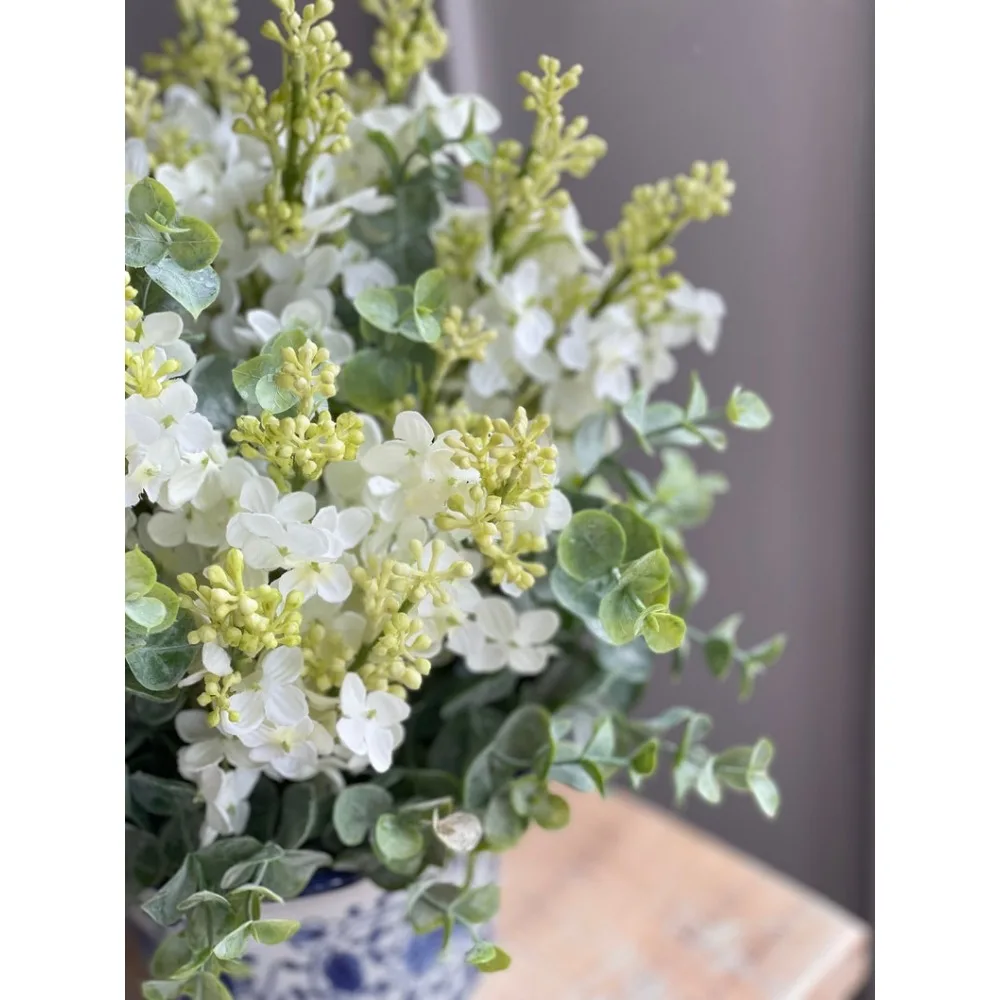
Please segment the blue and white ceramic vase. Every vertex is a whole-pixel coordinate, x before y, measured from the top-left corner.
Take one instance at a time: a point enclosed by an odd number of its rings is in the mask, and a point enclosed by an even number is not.
[[[283,904],[265,904],[263,916],[299,920],[301,928],[290,940],[276,946],[252,943],[244,959],[253,972],[249,978],[227,982],[235,1000],[404,1000],[466,1000],[472,996],[481,975],[463,959],[471,943],[467,930],[457,925],[447,948],[441,950],[442,931],[415,934],[406,915],[407,893],[383,891],[367,879],[328,871],[317,874],[302,895]],[[131,918],[145,951],[152,952],[162,930],[140,914]],[[495,878],[495,855],[483,858],[477,875]]]

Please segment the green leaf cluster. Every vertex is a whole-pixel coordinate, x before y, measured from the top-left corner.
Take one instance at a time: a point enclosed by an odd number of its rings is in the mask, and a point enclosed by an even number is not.
[[[176,205],[168,189],[152,178],[145,178],[134,185],[129,192],[128,210],[125,216],[125,266],[131,268],[143,268],[147,276],[195,318],[216,299],[220,288],[219,277],[211,266],[221,248],[221,239],[209,224],[192,216],[178,215]]]
[[[447,278],[441,269],[432,269],[420,274],[413,287],[377,288],[366,289],[354,301],[355,310],[375,329],[392,334],[398,334],[416,343],[429,344],[439,340],[441,333],[440,323],[445,314],[447,301]]]
[[[179,607],[179,598],[172,590],[157,581],[156,568],[152,561],[137,547],[125,553],[125,606],[126,626],[133,634],[142,636],[162,632],[170,627],[176,620]]]

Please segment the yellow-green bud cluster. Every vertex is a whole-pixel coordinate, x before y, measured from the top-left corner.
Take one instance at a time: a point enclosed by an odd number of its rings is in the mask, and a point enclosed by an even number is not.
[[[222,564],[211,564],[203,572],[207,584],[198,585],[194,576],[188,572],[177,577],[181,589],[180,604],[195,617],[199,627],[188,633],[188,642],[194,644],[211,642],[238,650],[251,657],[280,645],[297,646],[301,643],[300,633],[302,596],[298,591],[291,591],[284,599],[277,589],[266,584],[247,589],[243,579],[244,562],[242,553],[237,549],[229,549]]]
[[[582,68],[577,64],[562,74],[560,61],[548,55],[539,58],[540,77],[524,71],[518,80],[528,93],[523,106],[537,115],[530,147],[523,160],[519,144],[508,142],[499,144],[493,163],[488,166],[471,168],[470,176],[482,185],[491,201],[495,220],[493,238],[495,246],[506,254],[509,263],[516,257],[526,238],[538,230],[557,226],[562,212],[569,202],[569,195],[559,188],[563,172],[578,178],[585,177],[608,149],[604,140],[586,133],[588,120],[580,115],[567,123],[562,106],[564,96],[579,85]]]
[[[235,670],[224,676],[218,677],[208,674],[205,679],[203,692],[197,697],[197,702],[201,707],[209,709],[207,721],[210,726],[215,727],[219,725],[223,712],[228,717],[229,721],[234,723],[239,722],[240,717],[238,712],[230,708],[230,700],[229,696],[232,689],[242,681],[242,674]]]
[[[517,531],[516,521],[527,505],[539,508],[547,505],[556,469],[557,452],[554,446],[541,443],[551,421],[543,414],[529,420],[524,407],[518,407],[512,422],[476,415],[446,439],[456,452],[454,462],[463,469],[476,469],[480,480],[464,495],[456,493],[448,500],[448,511],[437,516],[436,523],[440,530],[468,530],[477,547],[491,565],[491,580],[496,585],[507,582],[526,590],[546,571],[540,563],[523,561],[522,556],[546,549],[544,536]]]
[[[177,38],[164,41],[161,52],[147,55],[144,62],[147,71],[156,74],[164,87],[179,83],[195,89],[220,109],[238,92],[242,75],[248,72],[251,66],[248,43],[231,28],[238,16],[236,0],[175,0],[182,26]]]
[[[311,415],[315,408],[315,395],[327,399],[336,393],[336,378],[340,370],[339,366],[329,361],[330,355],[328,349],[320,347],[310,339],[297,349],[289,346],[282,350],[283,363],[276,379],[277,387],[292,392],[299,398],[299,414]]]
[[[327,409],[310,419],[306,414],[280,418],[266,412],[260,417],[244,416],[238,417],[236,428],[231,435],[233,441],[240,445],[240,454],[249,460],[263,459],[268,462],[268,474],[282,492],[289,492],[295,480],[317,480],[329,463],[356,458],[358,449],[363,442],[363,426],[360,416],[351,412],[342,414],[334,420]]]
[[[138,290],[131,284],[129,271],[125,269],[125,286],[124,290],[125,304],[124,316],[125,320],[125,341],[134,343],[138,338],[138,332],[136,328],[142,319],[143,313],[139,306],[132,301],[138,296]]]
[[[126,135],[141,138],[145,137],[151,124],[162,117],[163,107],[159,100],[159,89],[155,81],[140,76],[134,68],[125,67],[125,123]]]
[[[302,193],[304,181],[311,165],[321,153],[340,153],[350,145],[346,132],[352,115],[342,93],[347,85],[345,71],[352,60],[337,39],[336,29],[327,18],[333,10],[333,0],[320,0],[306,4],[300,15],[296,10],[294,0],[271,0],[279,11],[279,23],[269,19],[262,28],[262,36],[282,46],[284,75],[281,85],[270,96],[256,76],[246,76],[241,83],[241,103],[247,118],[238,120],[233,128],[261,140],[270,150],[275,176],[266,188],[263,201],[253,208],[259,223],[250,234],[257,239],[267,238],[278,250],[286,250],[290,241],[302,234]]]
[[[339,633],[319,622],[313,621],[302,636],[302,647],[304,659],[304,678],[318,693],[325,694],[332,689],[340,687],[347,670],[347,665],[357,650],[349,648]]]
[[[722,160],[710,165],[699,161],[692,165],[690,174],[635,187],[629,202],[623,206],[621,220],[616,228],[606,233],[605,239],[615,271],[608,291],[600,300],[601,305],[626,298],[634,298],[639,306],[640,318],[654,319],[662,312],[668,294],[679,286],[681,279],[677,273],[665,271],[675,262],[676,254],[670,243],[690,221],[703,221],[730,213],[730,197],[736,188],[728,176],[728,165]]]
[[[368,690],[385,690],[404,698],[407,691],[417,690],[432,666],[423,654],[431,646],[423,623],[411,613],[412,607],[428,597],[437,608],[447,608],[453,601],[448,585],[473,575],[473,567],[466,560],[455,560],[445,566],[440,563],[448,547],[441,539],[431,541],[429,556],[424,567],[423,545],[417,540],[410,541],[412,564],[390,559],[372,559],[353,568],[351,575],[369,625],[366,644],[356,653],[350,666],[364,681]]]
[[[441,337],[431,346],[437,355],[435,368],[424,394],[424,410],[432,410],[446,378],[454,365],[468,361],[483,361],[488,344],[497,338],[496,331],[484,329],[485,321],[481,316],[466,317],[459,306],[452,306],[441,321]]]
[[[383,627],[382,633],[373,644],[367,658],[357,671],[368,690],[380,690],[405,698],[408,691],[417,691],[432,668],[430,660],[421,655],[431,647],[431,639],[426,633],[422,620],[402,612],[397,612],[390,617]]]
[[[448,38],[434,12],[432,0],[362,0],[362,8],[381,22],[376,30],[371,54],[374,62],[381,70],[389,100],[395,102],[402,100],[411,79],[423,70],[426,65],[442,58],[447,49]]]
[[[137,394],[147,398],[154,398],[160,395],[166,380],[177,373],[181,366],[177,359],[168,359],[157,365],[155,358],[156,348],[150,347],[138,352],[125,348],[125,396]]]
[[[470,281],[476,277],[476,262],[479,254],[486,242],[487,234],[482,226],[476,220],[456,214],[433,235],[433,241],[437,265],[449,275],[461,281]]]

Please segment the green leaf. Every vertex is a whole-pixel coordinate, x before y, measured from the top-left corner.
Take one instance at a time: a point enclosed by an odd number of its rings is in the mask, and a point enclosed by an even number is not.
[[[393,801],[392,795],[382,787],[372,784],[356,784],[344,788],[337,797],[333,809],[333,825],[339,839],[347,846],[358,846],[363,842],[379,817],[392,809]]]
[[[372,287],[364,290],[354,300],[354,306],[358,313],[374,327],[388,333],[399,333],[402,318],[411,311],[413,300],[413,290],[405,287],[387,288]]]
[[[182,990],[186,989],[186,983],[167,980],[148,980],[142,983],[142,994],[143,1000],[177,1000],[181,995]]]
[[[749,430],[758,430],[766,428],[772,422],[772,414],[763,399],[755,393],[736,386],[726,406],[726,416],[730,423],[739,428]]]
[[[284,919],[263,919],[252,922],[251,932],[255,940],[263,944],[272,945],[281,943],[292,937],[300,929],[300,923],[294,920]]]
[[[192,949],[182,934],[170,934],[162,940],[154,953],[149,965],[149,972],[155,979],[166,979],[171,977],[173,973],[190,962],[193,956]]]
[[[628,505],[614,504],[606,511],[621,524],[626,536],[626,549],[623,562],[633,562],[649,552],[661,548],[661,540],[657,528]]]
[[[298,397],[293,391],[277,386],[277,372],[268,372],[255,383],[255,400],[262,409],[274,414],[282,413],[297,403]]]
[[[165,605],[154,597],[145,596],[127,599],[124,606],[125,614],[133,621],[147,629],[151,628],[164,622],[167,618],[167,609]]]
[[[221,354],[212,354],[199,359],[187,377],[187,382],[197,395],[197,412],[206,417],[215,429],[226,432],[233,428],[238,417],[244,414],[245,410],[234,387],[234,369],[232,360]],[[248,399],[255,398],[252,393]]]
[[[196,320],[201,312],[215,301],[220,289],[220,280],[218,274],[210,267],[205,267],[198,270],[186,270],[171,257],[166,257],[146,267],[146,274],[159,286],[191,314]]]
[[[618,645],[629,643],[636,637],[640,619],[644,609],[630,589],[620,583],[606,593],[599,604],[599,620],[610,643]]]
[[[152,691],[164,691],[175,686],[185,676],[197,649],[188,642],[189,623],[179,618],[167,630],[149,635],[145,645],[132,651],[126,658],[128,665],[136,679],[145,689]]]
[[[441,719],[450,719],[462,713],[505,700],[517,689],[519,677],[511,671],[502,671],[478,680],[472,685],[443,704],[440,710]]]
[[[626,539],[625,532],[620,523],[608,513],[598,510],[585,510],[574,514],[560,535],[557,548],[558,561],[561,568],[577,581],[591,580],[604,575],[621,563],[626,550]]]
[[[179,596],[166,585],[156,582],[145,597],[157,600],[165,609],[165,616],[154,626],[150,626],[150,631],[154,633],[163,631],[172,625],[176,620],[179,609]]]
[[[683,619],[668,612],[665,607],[661,609],[647,609],[647,613],[641,618],[641,633],[647,644],[654,653],[663,654],[678,648],[684,641],[686,625]]]
[[[708,412],[708,397],[697,373],[692,371],[691,378],[691,391],[685,413],[688,420],[694,422],[705,416]]]
[[[290,899],[299,895],[319,868],[331,866],[332,858],[327,853],[311,850],[299,849],[285,852],[281,857],[269,863],[261,883],[285,899]]]
[[[423,273],[417,280],[414,287],[413,301],[416,307],[428,310],[435,315],[443,314],[447,300],[448,287],[447,278],[443,270],[436,268]]]
[[[257,854],[261,849],[262,845],[252,837],[244,836],[219,838],[209,846],[201,848],[197,853],[198,863],[205,876],[206,885],[220,886],[224,875],[229,868]]]
[[[162,926],[169,926],[180,920],[183,914],[179,909],[179,904],[199,889],[197,861],[192,855],[188,855],[179,869],[157,893],[142,906],[143,911],[153,920]]]
[[[648,777],[655,773],[658,761],[659,741],[655,739],[650,739],[641,745],[631,758],[630,765],[630,771],[641,778]]]
[[[491,851],[500,852],[511,848],[521,839],[527,828],[527,821],[518,814],[513,807],[509,792],[501,789],[490,800],[483,819],[484,834],[487,846]]]
[[[669,590],[670,570],[669,560],[662,550],[657,549],[628,564],[621,573],[620,585],[628,587],[646,604],[664,601]]]
[[[183,227],[185,231],[175,235],[170,242],[169,255],[185,270],[194,271],[207,267],[215,260],[221,246],[221,239],[211,225],[197,218],[190,216],[183,216],[176,220],[178,226]]]
[[[747,650],[747,654],[755,660],[759,661],[766,666],[772,666],[780,659],[784,652],[787,644],[787,638],[782,632]]]
[[[572,443],[574,456],[579,474],[586,478],[597,468],[606,453],[607,432],[613,418],[608,412],[603,411],[586,416],[574,433]]]
[[[125,214],[125,250],[124,261],[126,267],[144,267],[162,258],[166,252],[168,244],[163,234],[144,220],[131,214]]]
[[[477,941],[464,957],[467,963],[475,966],[482,972],[487,973],[503,971],[510,967],[511,961],[510,956],[500,947],[485,941]]]
[[[246,921],[228,933],[216,943],[213,949],[213,953],[218,959],[229,960],[240,959],[250,944],[252,921]]]
[[[125,596],[126,600],[139,597],[147,594],[155,583],[157,575],[155,565],[137,546],[136,547],[125,552]]]
[[[197,787],[187,782],[163,778],[140,772],[129,775],[129,790],[135,801],[144,809],[153,815],[169,816],[192,806]]]
[[[281,804],[281,816],[275,840],[284,848],[293,849],[300,847],[313,835],[319,816],[319,794],[315,780],[291,782],[283,790]]]
[[[405,358],[375,349],[365,349],[352,356],[344,365],[339,376],[337,398],[363,410],[377,412],[404,395],[410,387],[412,376],[411,363]]]
[[[249,359],[232,369],[232,383],[240,397],[248,403],[256,403],[256,388],[259,381],[267,375],[276,372],[275,360],[263,354]]]
[[[599,644],[596,650],[596,656],[599,666],[603,671],[631,684],[643,685],[649,680],[653,663],[647,647],[640,643],[634,643],[616,646],[605,643]]]
[[[603,796],[604,784],[604,777],[599,768],[591,762],[584,761],[568,764],[554,764],[551,768],[549,774],[550,781],[562,784],[575,790],[588,793],[599,790]]]
[[[398,332],[407,339],[419,344],[432,343],[439,339],[441,331],[440,326],[434,315],[424,308],[419,307],[408,311],[403,315],[398,328]]]
[[[224,896],[209,890],[202,890],[192,894],[179,904],[178,908],[181,912],[185,912],[195,907],[204,905],[213,906],[230,912],[232,908],[228,899]]]
[[[492,919],[498,912],[500,903],[500,891],[498,886],[494,884],[487,884],[470,890],[459,898],[452,908],[455,915],[467,923],[476,924],[484,923]]]
[[[532,810],[531,817],[542,828],[548,830],[559,830],[568,825],[570,818],[570,808],[568,802],[560,796],[546,792],[544,795],[539,797]]]
[[[380,857],[390,868],[394,865],[405,865],[421,858],[425,849],[424,837],[418,824],[391,813],[384,813],[378,817],[373,830],[373,843],[379,853]]]
[[[493,740],[477,756],[465,774],[463,795],[466,807],[472,809],[484,809],[496,791],[521,772],[532,770],[543,775],[550,764],[553,750],[548,712],[536,705],[525,705],[517,709],[508,717]]]
[[[169,191],[164,185],[152,178],[147,177],[133,185],[129,192],[128,203],[129,211],[140,219],[144,219],[147,215],[160,220],[164,223],[170,223],[176,216],[176,205],[172,196]]]

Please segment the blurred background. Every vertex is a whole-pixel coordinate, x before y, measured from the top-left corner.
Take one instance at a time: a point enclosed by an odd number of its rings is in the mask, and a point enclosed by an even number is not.
[[[727,158],[738,187],[731,218],[690,230],[680,239],[678,267],[694,284],[719,290],[729,312],[716,356],[696,358],[711,398],[723,398],[736,382],[762,393],[776,416],[767,433],[733,435],[730,451],[713,462],[732,482],[708,526],[692,534],[692,550],[709,574],[710,588],[693,624],[707,629],[735,610],[746,614],[741,638],[746,646],[782,630],[789,635],[788,651],[747,703],[738,703],[738,681],[719,684],[695,662],[679,684],[660,671],[647,694],[648,709],[686,703],[713,715],[722,745],[772,736],[778,750],[773,773],[784,793],[781,815],[771,824],[745,799],[730,797],[718,810],[694,802],[685,817],[872,920],[873,550],[873,0],[438,0],[452,39],[451,54],[439,73],[453,90],[482,92],[504,115],[503,133],[524,139],[530,127],[515,77],[543,52],[585,67],[582,85],[567,101],[570,114],[585,113],[610,150],[588,180],[570,187],[587,227],[599,232],[611,226],[634,184],[685,171],[693,159]],[[130,66],[177,29],[172,4],[164,0],[129,0],[125,55]],[[269,84],[277,77],[276,48],[254,37],[254,27],[273,12],[269,0],[241,0],[243,33],[252,39],[255,71]],[[371,23],[355,0],[339,0],[334,17],[345,46],[366,66]],[[666,775],[645,789],[646,796],[669,807],[671,791]],[[679,397],[687,390],[683,367],[674,384]]]

